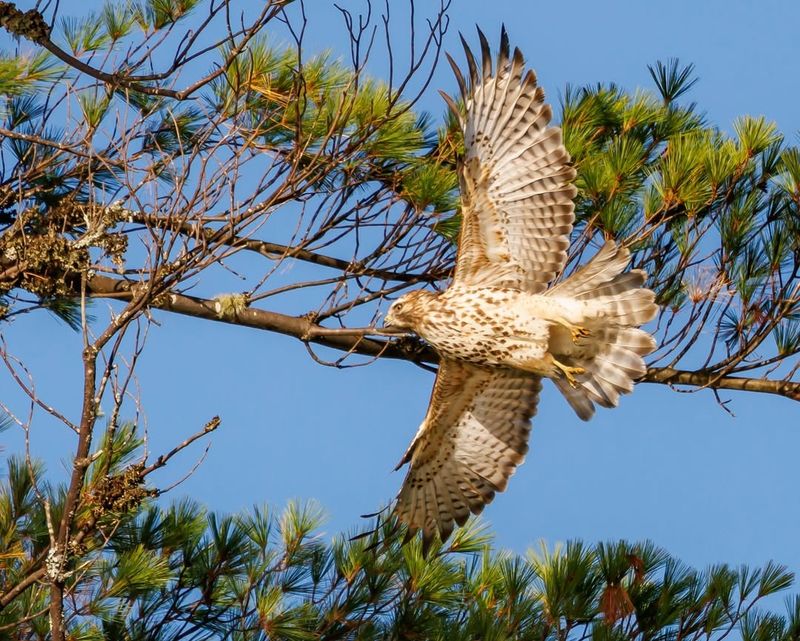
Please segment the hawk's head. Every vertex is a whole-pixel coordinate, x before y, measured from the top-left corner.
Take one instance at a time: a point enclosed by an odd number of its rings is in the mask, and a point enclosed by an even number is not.
[[[417,331],[419,325],[428,310],[428,303],[437,296],[435,293],[424,290],[416,290],[404,295],[394,302],[389,308],[384,318],[384,326],[400,329],[405,329]]]

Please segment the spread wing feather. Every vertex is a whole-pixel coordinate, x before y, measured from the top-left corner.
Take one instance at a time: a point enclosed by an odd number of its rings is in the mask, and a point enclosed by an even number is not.
[[[448,537],[456,524],[463,525],[471,513],[479,513],[498,491],[505,489],[508,480],[527,453],[531,417],[535,414],[541,383],[540,378],[522,372],[484,369],[466,363],[445,359],[440,364],[427,415],[399,466],[409,462],[410,468],[397,499],[395,511],[399,519],[408,525],[410,532],[423,531],[423,538],[428,542],[437,530],[443,541]]]
[[[481,48],[480,66],[463,39],[470,76],[465,79],[452,59],[448,57],[456,75],[466,109],[463,115],[454,100],[444,96],[460,123],[464,134],[465,154],[460,167],[462,222],[454,282],[467,285],[510,285],[532,293],[541,293],[564,266],[574,216],[572,199],[577,191],[572,184],[575,176],[558,127],[547,127],[553,114],[532,71],[524,72],[524,61],[518,48],[510,55],[508,38],[504,28],[495,69],[486,39],[480,31]]]

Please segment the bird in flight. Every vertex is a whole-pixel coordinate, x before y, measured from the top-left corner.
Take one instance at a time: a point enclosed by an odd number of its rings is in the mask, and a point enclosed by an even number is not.
[[[505,28],[494,67],[487,40],[480,30],[481,60],[477,61],[464,41],[469,74],[465,79],[449,55],[463,97],[463,112],[452,98],[442,93],[464,132],[464,152],[459,164],[462,220],[453,283],[441,293],[418,289],[392,303],[384,319],[385,326],[415,332],[439,353],[440,363],[426,416],[398,467],[410,465],[393,510],[412,535],[421,530],[427,545],[437,532],[442,541],[506,487],[509,478],[524,459],[543,378],[550,378],[582,420],[592,418],[595,404],[612,408],[646,370],[642,357],[656,350],[655,339],[638,327],[654,318],[658,310],[653,292],[643,287],[647,275],[642,270],[625,270],[629,262],[629,251],[609,240],[589,262],[558,283],[552,284],[565,266],[574,217],[575,174],[559,128],[549,126],[552,112],[532,70],[526,70],[519,48],[511,54]]]

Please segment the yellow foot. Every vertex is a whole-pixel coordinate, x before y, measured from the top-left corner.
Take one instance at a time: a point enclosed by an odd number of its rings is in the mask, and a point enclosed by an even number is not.
[[[553,363],[563,374],[569,384],[573,388],[577,388],[578,384],[575,376],[585,373],[585,369],[581,367],[572,367],[553,359]]]
[[[566,329],[570,331],[571,337],[573,342],[577,343],[579,339],[585,338],[591,335],[591,331],[587,328],[576,325],[563,318],[558,317],[552,319],[552,321],[562,326]]]
[[[578,326],[571,326],[570,329],[572,340],[573,342],[577,343],[579,339],[588,337],[591,335],[591,331],[586,328]]]

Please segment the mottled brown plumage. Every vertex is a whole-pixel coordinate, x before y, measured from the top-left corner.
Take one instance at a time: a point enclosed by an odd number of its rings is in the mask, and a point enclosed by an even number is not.
[[[496,69],[492,64],[488,43],[479,31],[482,57],[479,64],[464,43],[470,77],[466,80],[449,56],[464,99],[464,115],[452,99],[443,94],[463,128],[465,152],[460,164],[462,224],[452,285],[441,294],[415,290],[392,304],[384,323],[416,332],[436,349],[442,359],[426,416],[401,463],[411,466],[395,505],[395,513],[412,534],[420,529],[427,543],[437,531],[443,541],[473,513],[477,514],[502,489],[527,452],[531,418],[535,413],[543,376],[552,379],[581,419],[587,420],[594,414],[594,404],[612,408],[646,370],[642,358],[656,348],[652,336],[637,327],[653,318],[657,311],[652,291],[644,288],[645,274],[638,270],[623,272],[629,262],[629,251],[609,241],[590,262],[557,285],[547,288],[564,267],[574,215],[575,173],[557,127],[548,127],[552,115],[532,71],[525,71],[520,50],[510,53],[508,39],[503,29]]]

